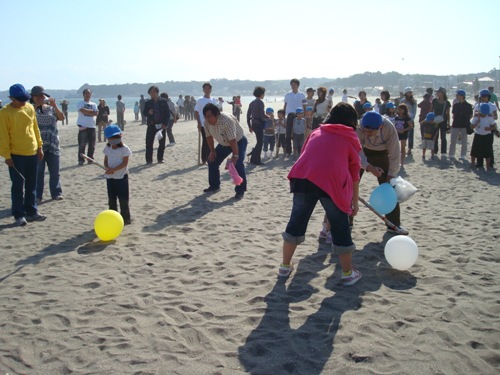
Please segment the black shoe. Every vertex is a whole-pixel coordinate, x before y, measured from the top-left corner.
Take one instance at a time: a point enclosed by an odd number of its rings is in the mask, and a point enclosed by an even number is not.
[[[215,193],[220,191],[220,189],[218,186],[217,188],[213,187],[210,187],[203,190],[204,193]]]
[[[254,162],[250,161],[251,164],[260,166],[263,165],[265,164],[260,161]]]
[[[239,200],[243,198],[244,196],[244,192],[238,192],[240,193],[236,193],[234,197],[237,200]]]

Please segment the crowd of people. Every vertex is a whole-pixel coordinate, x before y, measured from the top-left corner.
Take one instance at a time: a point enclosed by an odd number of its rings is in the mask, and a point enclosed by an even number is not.
[[[156,162],[164,163],[165,147],[176,145],[172,130],[178,119],[196,120],[199,132],[199,165],[208,164],[208,186],[203,193],[217,193],[220,189],[220,166],[228,156],[243,182],[235,187],[235,199],[243,198],[247,188],[244,158],[249,157],[249,163],[258,166],[263,165],[263,159],[270,159],[276,149],[275,158],[279,158],[279,151],[295,162],[288,176],[294,197],[290,220],[283,235],[283,260],[279,269],[279,276],[288,276],[293,269],[292,257],[297,245],[303,242],[307,223],[317,202],[321,202],[326,212],[324,226],[319,236],[330,241],[340,258],[343,272],[342,280],[345,285],[352,285],[361,278],[361,273],[351,266],[350,256],[354,247],[350,233],[358,209],[357,194],[360,181],[365,171],[377,177],[379,184],[387,182],[398,175],[417,143],[415,128],[419,125],[423,160],[429,148],[433,159],[440,150],[442,157],[455,158],[457,143],[461,142],[459,159],[465,161],[469,155],[471,167],[491,170],[494,165],[493,144],[494,136],[499,136],[496,123],[499,106],[492,87],[480,91],[473,105],[466,100],[466,92],[460,89],[455,92],[455,100],[450,104],[446,88],[428,89],[418,104],[412,88],[407,86],[395,101],[387,90],[381,91],[379,102],[372,106],[363,90],[355,98],[343,90],[341,102],[333,104],[334,89],[308,87],[305,94],[301,92],[299,79],[291,79],[289,92],[284,97],[284,104],[275,117],[274,108],[264,108],[265,87],[257,86],[253,92],[255,99],[249,105],[246,117],[248,129],[256,138],[256,144],[250,153],[246,153],[248,141],[240,122],[242,111],[241,97],[235,95],[230,102],[231,113],[223,112],[224,99],[211,97],[212,86],[208,81],[202,85],[203,96],[196,100],[191,96],[180,96],[175,103],[155,85],[149,87],[147,100],[143,95],[134,105],[135,119],[145,125],[145,164],[153,164],[153,147],[158,140]],[[11,102],[0,110],[0,155],[6,159],[12,184],[12,211],[16,224],[22,226],[28,222],[46,220],[37,210],[43,199],[45,166],[49,171],[49,189],[52,200],[64,199],[59,176],[59,144],[57,121],[67,122],[68,101],[61,109],[42,86],[34,86],[29,94],[21,84],[14,84],[9,91]],[[78,149],[78,164],[93,163],[96,142],[106,142],[104,163],[110,209],[118,210],[117,199],[125,224],[131,223],[128,182],[128,161],[133,152],[123,143],[125,105],[120,94],[116,101],[117,123],[111,124],[109,107],[101,97],[98,105],[92,101],[92,90],[87,88],[82,91],[83,99],[77,103]],[[409,233],[401,224],[400,209],[398,204],[386,217],[397,229],[398,233]],[[467,136],[474,133],[471,151],[467,156]],[[449,150],[447,139],[449,133],[450,137]],[[356,99],[351,106],[349,99]]]

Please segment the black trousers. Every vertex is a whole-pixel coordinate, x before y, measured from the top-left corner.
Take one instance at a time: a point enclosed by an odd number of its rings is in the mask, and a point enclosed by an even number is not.
[[[153,155],[153,148],[156,134],[158,130],[155,125],[147,125],[146,140],[146,150],[145,155],[146,163],[152,163]],[[164,128],[162,131],[163,138],[159,142],[157,153],[157,161],[163,161],[165,148],[166,136],[166,131]]]
[[[285,149],[285,153],[289,155],[292,153],[292,143],[293,125],[293,121],[296,117],[296,113],[292,112],[287,115],[286,124],[286,128]]]
[[[120,207],[120,213],[124,220],[125,221],[130,221],[129,196],[129,192],[128,175],[125,175],[122,179],[118,179],[108,178],[107,183],[108,201],[109,209],[113,210],[118,211],[117,206],[117,200],[119,201]]]
[[[201,151],[201,159],[203,163],[206,163],[208,160],[208,158],[210,151],[206,138],[206,135],[204,127],[201,127],[202,144]]]
[[[257,125],[252,125],[252,130],[256,137],[256,144],[252,150],[251,152],[251,156],[250,163],[258,164],[261,163],[261,154],[263,146],[264,128],[263,124],[259,124]]]
[[[79,126],[78,141],[78,161],[83,164],[85,160],[81,155],[82,153],[87,155],[88,157],[93,158],[95,149],[96,137],[96,128],[87,128]],[[88,150],[89,151],[85,152],[87,144],[88,144]]]

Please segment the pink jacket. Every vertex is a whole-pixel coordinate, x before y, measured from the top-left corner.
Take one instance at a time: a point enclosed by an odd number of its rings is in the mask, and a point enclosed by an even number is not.
[[[309,180],[328,194],[339,209],[351,215],[352,211],[353,183],[360,180],[360,170],[361,166],[359,153],[362,148],[355,130],[350,127],[338,124],[324,124],[310,134],[303,147],[301,154],[288,175],[288,179],[296,178]]]

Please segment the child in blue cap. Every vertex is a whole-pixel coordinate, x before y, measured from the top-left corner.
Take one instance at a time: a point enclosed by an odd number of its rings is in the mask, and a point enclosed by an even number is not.
[[[425,160],[426,149],[431,149],[431,159],[434,159],[434,155],[435,153],[434,148],[435,140],[438,128],[434,121],[435,115],[433,112],[429,112],[424,120],[420,122],[421,129],[423,134],[422,145],[423,146],[422,159]]]
[[[493,117],[489,116],[491,109],[489,103],[481,103],[479,106],[479,112],[473,118],[471,121],[471,126],[474,130],[474,136],[471,151],[471,166],[474,167],[475,165],[476,158],[484,158],[486,161],[486,170],[489,171],[491,166],[491,158],[493,154],[493,135],[492,131],[496,131],[496,123]]]
[[[108,204],[110,210],[118,211],[117,206],[117,199],[120,204],[120,213],[123,218],[126,225],[131,223],[129,204],[128,164],[131,151],[122,141],[122,130],[116,125],[108,125],[103,132],[108,142],[103,151],[105,155],[104,160],[104,165],[106,168],[105,177],[107,180]]]

